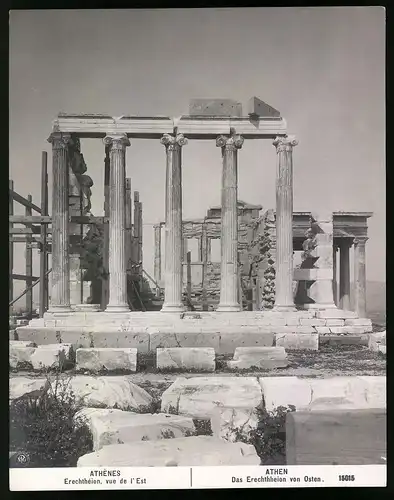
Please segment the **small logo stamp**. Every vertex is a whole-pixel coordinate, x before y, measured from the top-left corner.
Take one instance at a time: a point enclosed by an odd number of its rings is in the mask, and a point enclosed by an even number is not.
[[[28,453],[20,452],[19,452],[15,455],[14,459],[17,464],[21,465],[25,465],[29,463],[30,461],[30,457]]]

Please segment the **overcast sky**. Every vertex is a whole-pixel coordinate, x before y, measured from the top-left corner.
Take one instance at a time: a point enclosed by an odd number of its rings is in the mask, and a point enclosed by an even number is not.
[[[188,113],[189,99],[200,97],[232,98],[241,102],[245,110],[249,98],[256,95],[280,111],[287,121],[289,133],[297,135],[300,144],[294,149],[294,210],[371,211],[375,213],[369,222],[370,239],[367,244],[367,279],[385,281],[385,10],[380,7],[318,7],[314,8],[268,8],[139,10],[66,10],[12,11],[10,15],[10,177],[14,180],[16,191],[25,196],[30,193],[39,205],[41,150],[51,151],[47,138],[51,132],[52,121],[59,112],[157,115],[177,116]],[[127,176],[132,177],[132,189],[140,192],[144,216],[144,265],[151,274],[153,266],[153,223],[164,220],[165,150],[158,140],[133,140],[127,151]],[[208,206],[220,204],[221,154],[214,141],[191,141],[183,150],[183,217],[204,217]],[[276,155],[271,141],[246,140],[239,154],[239,199],[274,208]],[[100,140],[83,140],[82,147],[89,174],[94,179],[92,209],[95,216],[103,213],[103,168],[104,146]],[[24,272],[23,244],[16,255],[15,272]]]

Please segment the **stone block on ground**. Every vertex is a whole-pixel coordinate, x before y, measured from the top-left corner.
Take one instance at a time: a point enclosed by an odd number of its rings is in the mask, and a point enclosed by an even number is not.
[[[387,463],[381,458],[386,456],[386,410],[372,409],[362,410],[344,410],[305,412],[293,412],[286,415],[286,457],[287,465],[349,465],[382,464]]]
[[[332,335],[326,337],[323,339],[329,343],[329,345],[368,345],[368,339],[366,334],[353,335],[336,335],[332,334]],[[320,341],[322,344],[322,340],[320,337]]]
[[[171,413],[189,416],[193,418],[210,419],[216,406],[220,405],[224,406],[248,409],[252,409],[261,405],[262,401],[262,390],[256,378],[252,377],[195,377],[191,378],[179,377],[162,395],[161,411]]]
[[[49,385],[47,378],[40,378],[18,377],[20,376],[10,378],[9,385],[9,398],[11,401],[19,398],[24,396],[35,395],[41,394]]]
[[[287,355],[284,347],[236,347],[233,360],[228,361],[227,366],[231,369],[249,369],[255,367],[255,368],[266,369],[283,368],[287,367],[289,363],[287,359]]]
[[[41,345],[37,347],[31,357],[31,362],[34,370],[58,369],[65,365],[67,362],[71,361],[72,351],[72,344],[60,343],[58,344],[53,344]]]
[[[294,405],[296,409],[310,404],[312,396],[310,384],[308,380],[290,376],[286,376],[282,377],[260,377],[259,382],[262,389],[265,410],[269,412],[280,406]]]
[[[385,391],[385,384],[386,378],[379,376],[375,377],[367,376],[363,377],[351,376],[342,376],[338,377],[333,377],[322,379],[311,379],[310,382],[312,394],[310,404],[314,404],[319,401],[323,402],[335,397],[338,403],[342,397],[342,405],[348,404],[352,407],[360,409],[367,408],[380,408],[385,406],[385,399],[382,398],[382,392]]]
[[[252,430],[256,429],[258,424],[258,417],[256,409],[252,408],[237,408],[218,405],[215,408],[211,418],[211,427],[213,436],[232,442],[238,441],[240,437],[248,438]]]
[[[35,347],[31,347],[14,345],[10,345],[9,352],[9,364],[10,368],[14,369],[23,368],[32,368],[31,358],[36,349]]]
[[[319,333],[277,333],[275,336],[276,342],[277,347],[283,346],[286,350],[319,350]]]
[[[368,344],[368,348],[371,350],[375,352],[379,351],[380,346],[386,346],[386,331],[382,331],[384,332],[379,332],[373,333],[369,335]]]
[[[176,347],[174,348],[158,348],[156,351],[156,366],[158,370],[181,370],[185,371],[190,370],[203,371],[207,371],[211,372],[215,371],[215,352],[214,348],[186,348]]]
[[[192,116],[233,116],[242,117],[242,104],[234,100],[228,99],[191,99],[189,102],[189,114]]]
[[[127,443],[144,440],[158,440],[167,438],[177,438],[186,436],[194,433],[195,429],[194,424],[192,419],[188,417],[161,413],[149,414],[142,414],[114,409],[106,409],[84,408],[74,416],[77,421],[81,419],[86,421],[92,433],[93,439],[93,449],[96,451],[107,445]]]
[[[386,345],[380,345],[378,348],[378,352],[382,353],[380,354],[386,355]]]
[[[387,381],[386,376],[360,376],[356,378],[361,380],[364,384],[364,388],[367,405],[371,408],[386,408]]]
[[[344,410],[350,410],[361,409],[366,408],[365,401],[361,407],[359,403],[353,400],[349,399],[345,397],[335,397],[318,397],[314,399],[309,405],[299,408],[298,411],[321,411]]]
[[[13,347],[37,347],[36,343],[32,342],[33,341],[15,340],[10,340],[9,343],[10,348]]]
[[[137,348],[81,348],[76,350],[76,370],[87,370],[92,372],[111,371],[122,371],[135,372],[137,367]]]
[[[107,376],[95,377],[91,376],[77,375],[72,378],[67,386],[66,391],[72,391],[77,399],[86,407],[97,408],[115,408],[128,411],[140,411],[150,407],[153,401],[153,397],[143,389],[135,384],[126,376]]]
[[[207,436],[190,437],[170,439],[165,439],[154,441],[144,441],[125,444],[104,446],[101,450],[80,457],[77,464],[78,467],[142,467],[165,466],[201,466],[260,465],[260,460],[253,445],[244,444],[240,442],[232,443],[218,438]]]

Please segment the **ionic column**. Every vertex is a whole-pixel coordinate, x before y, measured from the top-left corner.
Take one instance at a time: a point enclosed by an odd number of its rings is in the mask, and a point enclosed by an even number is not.
[[[350,248],[352,243],[351,240],[345,239],[341,239],[340,247],[339,260],[339,307],[344,310],[350,310]]]
[[[278,159],[276,181],[276,287],[275,308],[283,310],[294,310],[293,289],[293,230],[292,226],[293,212],[293,172],[292,155],[293,147],[299,143],[294,137],[287,136],[285,137],[278,137],[272,142],[276,148]]]
[[[333,243],[333,278],[332,285],[334,302],[337,307],[338,303],[337,296],[338,296],[337,289],[338,291],[337,282],[337,255],[338,247],[337,245]]]
[[[109,147],[110,163],[110,190],[109,242],[109,301],[105,311],[112,312],[125,312],[129,311],[127,296],[126,255],[126,202],[125,151],[126,147],[130,145],[130,142],[125,134],[107,135],[104,139],[104,144]]]
[[[183,274],[182,257],[182,181],[181,168],[182,146],[186,145],[187,141],[182,134],[172,135],[168,134],[164,134],[160,142],[165,146],[166,152],[166,197],[165,210],[166,214],[165,221],[165,289],[164,302],[161,311],[166,312],[181,312],[185,310],[182,302]]]
[[[158,225],[154,225],[154,278],[157,284],[156,291],[156,296],[160,296],[161,269],[161,224],[156,224]]]
[[[52,285],[51,300],[49,307],[48,312],[55,312],[70,311],[70,290],[69,285],[70,273],[68,248],[69,220],[69,190],[68,186],[69,180],[69,152],[68,150],[71,139],[71,135],[58,132],[53,132],[48,140],[52,145],[52,152],[53,156],[52,163],[52,247],[52,274],[51,281]]]
[[[223,161],[222,180],[221,223],[221,278],[220,301],[217,311],[241,311],[238,289],[238,225],[237,202],[237,150],[242,147],[244,140],[240,135],[233,135],[229,137],[225,136],[219,136],[216,141],[216,145],[221,148]]]
[[[354,239],[354,276],[355,298],[355,310],[360,318],[366,318],[366,263],[365,246],[368,239],[367,237],[358,237]]]

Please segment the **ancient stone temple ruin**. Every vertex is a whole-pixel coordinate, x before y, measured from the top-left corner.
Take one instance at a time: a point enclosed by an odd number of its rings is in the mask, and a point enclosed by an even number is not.
[[[327,236],[323,236],[318,221],[322,224],[321,216],[307,212],[293,212],[293,293],[294,303],[298,308],[307,309],[314,308],[321,309],[335,307],[350,311],[350,251],[353,246],[353,267],[357,285],[353,299],[354,304],[353,309],[361,318],[366,315],[365,287],[365,257],[360,255],[360,248],[364,255],[367,236],[367,219],[373,214],[357,212],[336,212],[329,214],[325,228]],[[238,290],[240,304],[245,311],[273,310],[275,303],[276,237],[275,210],[271,209],[262,210],[262,206],[248,204],[238,199],[237,205],[238,215]],[[221,270],[220,255],[212,256],[212,240],[220,243],[221,231],[221,207],[210,207],[204,219],[182,220],[183,247],[182,254],[184,293],[187,288],[187,265],[192,267],[192,300],[193,310],[214,310],[219,302],[220,296]],[[165,223],[161,222],[154,226],[155,248],[154,270],[155,282],[164,287],[161,271],[162,267],[162,233]],[[189,264],[187,254],[193,240],[198,243],[194,247]]]
[[[295,137],[287,135],[287,123],[278,111],[254,97],[245,116],[239,103],[222,100],[191,100],[189,114],[177,118],[161,117],[58,114],[49,139],[53,149],[52,258],[53,277],[49,308],[43,318],[35,319],[17,331],[19,340],[31,340],[39,343],[70,342],[80,347],[137,347],[140,352],[152,351],[159,347],[214,347],[216,352],[229,354],[238,346],[277,346],[317,349],[320,335],[371,332],[371,321],[366,319],[365,286],[365,244],[367,240],[367,220],[371,213],[345,212],[321,213],[293,212],[293,151],[298,143]],[[126,151],[134,138],[160,141],[163,146],[163,159],[166,163],[165,220],[155,225],[155,280],[165,293],[161,311],[131,311],[127,298],[127,273],[130,237],[139,255],[133,261],[140,262],[142,254],[142,234],[131,234],[131,207],[126,201],[128,185],[125,172]],[[109,202],[104,215],[108,234],[106,254],[109,278],[108,297],[99,304],[75,304],[73,287],[75,270],[73,247],[66,236],[81,230],[68,221],[73,213],[85,215],[90,211],[89,197],[92,180],[85,175],[80,139],[90,138],[102,141]],[[212,141],[212,153],[222,165],[221,206],[211,208],[205,218],[199,221],[182,220],[182,157],[188,141],[203,139]],[[265,140],[273,143],[272,169],[276,167],[276,208],[263,211],[261,206],[251,206],[238,200],[237,168],[238,154],[246,140]],[[188,313],[184,298],[184,265],[200,269],[200,283],[195,290],[199,305],[198,310]],[[197,261],[187,263],[187,240],[196,237],[199,243]],[[350,311],[350,249],[353,245],[354,275],[354,311]],[[220,262],[210,262],[211,239],[220,239]],[[163,266],[161,260],[161,233],[165,230]],[[80,188],[73,191],[77,179]]]

